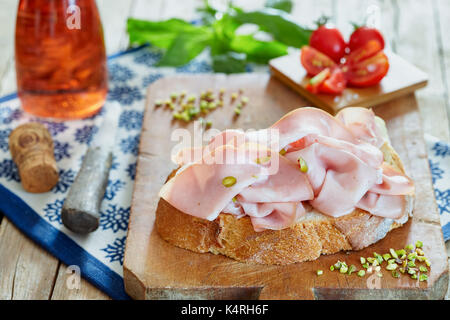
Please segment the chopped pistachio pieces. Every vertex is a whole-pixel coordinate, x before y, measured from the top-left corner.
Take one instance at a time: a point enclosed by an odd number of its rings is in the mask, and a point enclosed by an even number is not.
[[[418,248],[416,248],[416,253],[420,256],[424,256],[424,251],[422,249]],[[417,258],[419,258],[418,256]]]
[[[415,252],[411,252],[413,253],[408,254],[408,257],[407,255],[408,260],[415,260],[417,257],[417,253]]]
[[[418,256],[417,259],[419,262],[424,262],[427,258],[424,256]]]
[[[388,264],[395,264],[397,259],[390,259],[386,262],[388,262]]]
[[[365,275],[365,271],[363,270],[359,270],[357,274],[359,277],[363,277]]]
[[[222,182],[223,186],[227,187],[227,188],[231,187],[235,185],[237,181],[235,177],[231,176],[226,176],[228,177],[223,178]]]
[[[396,253],[399,257],[403,255],[406,255],[406,251],[403,249],[399,249],[401,250],[397,250],[395,251]]]
[[[428,276],[425,274],[420,274],[419,279],[419,281],[424,282],[422,281],[426,281],[428,280]]]
[[[241,98],[241,102],[244,106],[245,105],[248,103],[249,99],[248,97],[244,96]]]
[[[323,271],[321,270],[317,270],[317,275],[319,276],[323,274]]]
[[[375,258],[369,257],[368,256],[367,260],[370,264],[374,264],[373,263],[375,260]]]
[[[392,276],[395,278],[399,278],[400,277],[400,273],[398,271],[394,270],[392,272]]]
[[[392,271],[397,269],[398,265],[394,263],[390,264],[388,264],[387,268],[386,266],[386,270]]]
[[[331,270],[329,271],[334,271],[335,269],[334,265],[331,265],[329,269]]]
[[[233,101],[237,99],[238,95],[237,93],[232,93],[231,96],[231,100],[233,100]]]
[[[418,240],[417,242],[416,240],[416,245],[415,243],[416,248],[422,248],[423,246],[423,242]]]
[[[362,266],[364,267],[362,268],[368,269],[369,268],[369,264],[368,263],[364,263]]]
[[[413,268],[408,268],[407,271],[408,274],[412,275],[416,273],[416,270]]]
[[[424,266],[419,266],[419,271],[422,272],[427,273],[428,271],[428,269]]]
[[[239,108],[235,108],[234,111],[235,115],[240,115],[241,113],[241,109]]]
[[[383,274],[379,272],[378,271],[377,276],[381,278],[382,276],[383,278]]]
[[[347,265],[341,265],[340,270],[339,268],[340,273],[347,273],[348,269]]]
[[[386,261],[388,261],[391,257],[392,256],[388,253],[384,254],[383,255],[383,259]]]
[[[412,244],[408,244],[405,248],[406,250],[413,251],[414,249],[414,245]]]
[[[408,267],[412,268],[416,266],[414,262],[415,261],[409,261],[407,264]]]
[[[350,275],[354,272],[356,271],[356,266],[355,265],[351,265],[348,270],[348,274]]]
[[[162,106],[163,105],[163,101],[161,100],[156,100],[155,102],[155,106],[158,107]]]
[[[398,256],[395,250],[391,248],[390,251],[391,256],[394,258],[398,258]]]
[[[413,279],[417,279],[418,278],[416,274],[412,274],[411,277]]]
[[[428,258],[427,260],[426,258],[425,263],[429,268],[431,265],[431,263]]]
[[[300,167],[300,171],[304,173],[306,173],[308,171],[308,167],[306,161],[301,157],[299,157],[298,160]]]
[[[360,261],[362,265],[366,263],[366,259],[364,257],[360,257]]]

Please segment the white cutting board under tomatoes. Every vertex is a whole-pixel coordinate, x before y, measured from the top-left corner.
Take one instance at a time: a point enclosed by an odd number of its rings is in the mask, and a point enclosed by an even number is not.
[[[311,35],[309,45],[303,47],[300,52],[296,52],[270,61],[270,67],[273,74],[317,106],[328,110],[334,113],[347,106],[361,106],[370,107],[412,92],[417,89],[426,86],[428,79],[426,74],[397,55],[385,49],[384,38],[377,29],[366,27],[357,27],[347,42],[338,29],[321,25]]]

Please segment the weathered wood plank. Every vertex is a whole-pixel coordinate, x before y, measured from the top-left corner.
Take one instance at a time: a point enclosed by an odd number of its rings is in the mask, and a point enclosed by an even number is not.
[[[58,271],[56,280],[54,288],[51,297],[52,300],[109,300],[110,298],[87,281],[82,278],[80,280],[67,265],[61,264]]]
[[[25,299],[44,300],[49,298],[53,287],[58,267],[58,260],[52,256],[21,233],[9,220],[5,218],[0,227],[0,300],[8,299]]]

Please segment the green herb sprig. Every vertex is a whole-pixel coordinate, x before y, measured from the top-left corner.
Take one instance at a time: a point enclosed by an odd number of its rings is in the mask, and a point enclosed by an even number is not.
[[[197,9],[202,17],[202,24],[193,24],[187,21],[175,18],[162,21],[147,21],[131,18],[126,22],[130,45],[141,45],[149,43],[163,51],[162,58],[158,61],[157,66],[171,66],[175,67],[185,65],[208,48],[212,58],[212,67],[215,72],[230,73],[245,72],[247,63],[252,62],[264,64],[273,58],[286,55],[289,46],[300,48],[308,43],[310,35],[312,31],[301,26],[294,22],[289,14],[292,8],[292,0],[268,0],[264,9],[247,12],[240,8],[235,6],[230,2],[226,9],[219,10],[205,0],[203,7]],[[272,40],[260,40],[255,33],[247,34],[237,33],[237,29],[244,24],[254,24],[262,31],[270,35]]]

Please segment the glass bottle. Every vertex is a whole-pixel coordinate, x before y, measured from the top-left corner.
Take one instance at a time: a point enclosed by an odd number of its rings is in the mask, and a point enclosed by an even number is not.
[[[108,82],[107,65],[102,25],[95,0],[20,0],[17,15],[15,41],[16,67],[18,94],[24,110],[36,116],[67,119],[85,118],[97,113],[101,108],[106,98]]]

